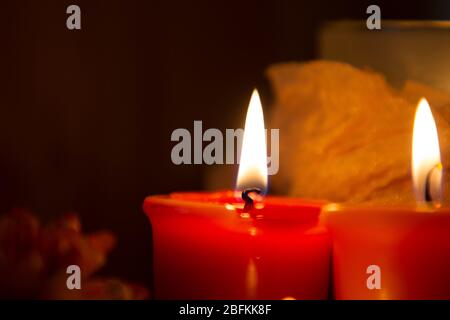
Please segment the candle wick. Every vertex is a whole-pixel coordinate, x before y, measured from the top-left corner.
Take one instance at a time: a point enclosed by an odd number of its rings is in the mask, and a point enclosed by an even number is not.
[[[442,169],[442,163],[438,162],[435,166],[434,165],[428,173],[426,177],[425,184],[425,201],[429,203],[433,201],[433,199],[431,189],[431,184],[432,186],[431,180],[433,173],[437,170],[441,171]]]
[[[255,193],[259,195],[260,193],[261,195],[261,189],[257,188],[247,188],[249,189],[245,189],[242,193],[242,199],[243,199],[245,203],[244,207],[244,211],[248,212],[248,211],[253,209],[254,203],[254,201],[250,194]]]

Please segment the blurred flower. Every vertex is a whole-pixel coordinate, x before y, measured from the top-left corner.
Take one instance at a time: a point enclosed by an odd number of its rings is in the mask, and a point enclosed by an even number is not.
[[[8,214],[0,217],[0,299],[146,299],[149,295],[147,290],[143,287],[127,283],[118,279],[94,278],[94,273],[104,266],[109,252],[114,248],[116,240],[113,234],[107,231],[101,231],[87,235],[81,233],[81,222],[76,214],[67,214],[47,226],[42,226],[34,215],[23,210],[16,210]],[[82,286],[81,290],[69,290],[66,285],[67,275],[66,268],[70,265],[77,265],[81,268]]]

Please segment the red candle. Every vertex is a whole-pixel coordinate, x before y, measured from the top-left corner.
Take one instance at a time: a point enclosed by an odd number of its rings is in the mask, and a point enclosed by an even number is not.
[[[318,224],[321,203],[275,197],[267,197],[261,206],[256,205],[251,214],[243,211],[243,202],[236,202],[235,191],[213,193],[176,193],[164,196],[151,196],[144,201],[144,209],[151,221],[153,230],[155,298],[160,299],[281,299],[285,298],[304,299],[326,299],[328,295],[329,267],[329,253],[330,247],[328,235]]]
[[[439,203],[442,171],[437,130],[428,103],[423,99],[419,104],[416,114],[413,137],[412,173],[417,201],[417,205],[377,206],[364,205],[354,206],[330,205],[324,208],[323,221],[330,229],[333,242],[333,264],[334,296],[338,299],[450,299],[450,208],[442,208]]]
[[[238,177],[237,190],[212,193],[173,193],[169,195],[148,197],[144,203],[144,210],[152,223],[154,252],[154,291],[156,299],[324,299],[328,298],[330,246],[328,232],[317,223],[322,202],[317,202],[277,197],[263,197],[267,182],[267,166],[264,121],[259,97],[256,90],[252,96],[247,114]]]
[[[429,209],[410,206],[375,207],[371,206],[330,206],[326,207],[323,218],[330,228],[333,241],[333,278],[334,298],[339,299],[450,299],[450,209]],[[379,288],[376,287],[376,279],[379,275]],[[377,266],[379,270],[370,269],[369,266]]]

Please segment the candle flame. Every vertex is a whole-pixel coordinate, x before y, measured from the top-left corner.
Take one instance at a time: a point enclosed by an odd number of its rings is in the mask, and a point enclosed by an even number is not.
[[[416,110],[414,124],[412,150],[412,172],[414,188],[416,193],[416,200],[422,202],[431,200],[428,195],[433,195],[433,200],[439,200],[441,191],[442,169],[438,135],[436,125],[429,105],[426,99],[422,98],[419,102]]]
[[[255,89],[252,94],[247,112],[244,131],[241,154],[237,182],[237,189],[242,190],[249,188],[259,188],[264,194],[267,187],[267,157],[266,136],[265,132],[263,111],[258,91]]]

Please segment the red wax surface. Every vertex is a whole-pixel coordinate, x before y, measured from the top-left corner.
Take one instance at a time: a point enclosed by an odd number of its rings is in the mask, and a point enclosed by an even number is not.
[[[168,195],[146,197],[144,204],[144,210],[150,219],[153,231],[155,298],[161,299],[328,299],[330,257],[330,245],[328,233],[318,223],[321,206],[325,203],[278,197],[266,197],[262,203],[256,203],[251,213],[243,212],[243,202],[239,198],[239,194],[232,191],[211,193],[175,193]]]
[[[333,243],[333,274],[334,298],[339,299],[450,299],[450,208],[433,209],[410,206],[397,207],[351,206],[330,205],[324,208],[321,218],[330,230]],[[380,267],[381,273],[381,289],[368,289],[367,280],[370,275],[366,273],[369,265],[376,265]]]

